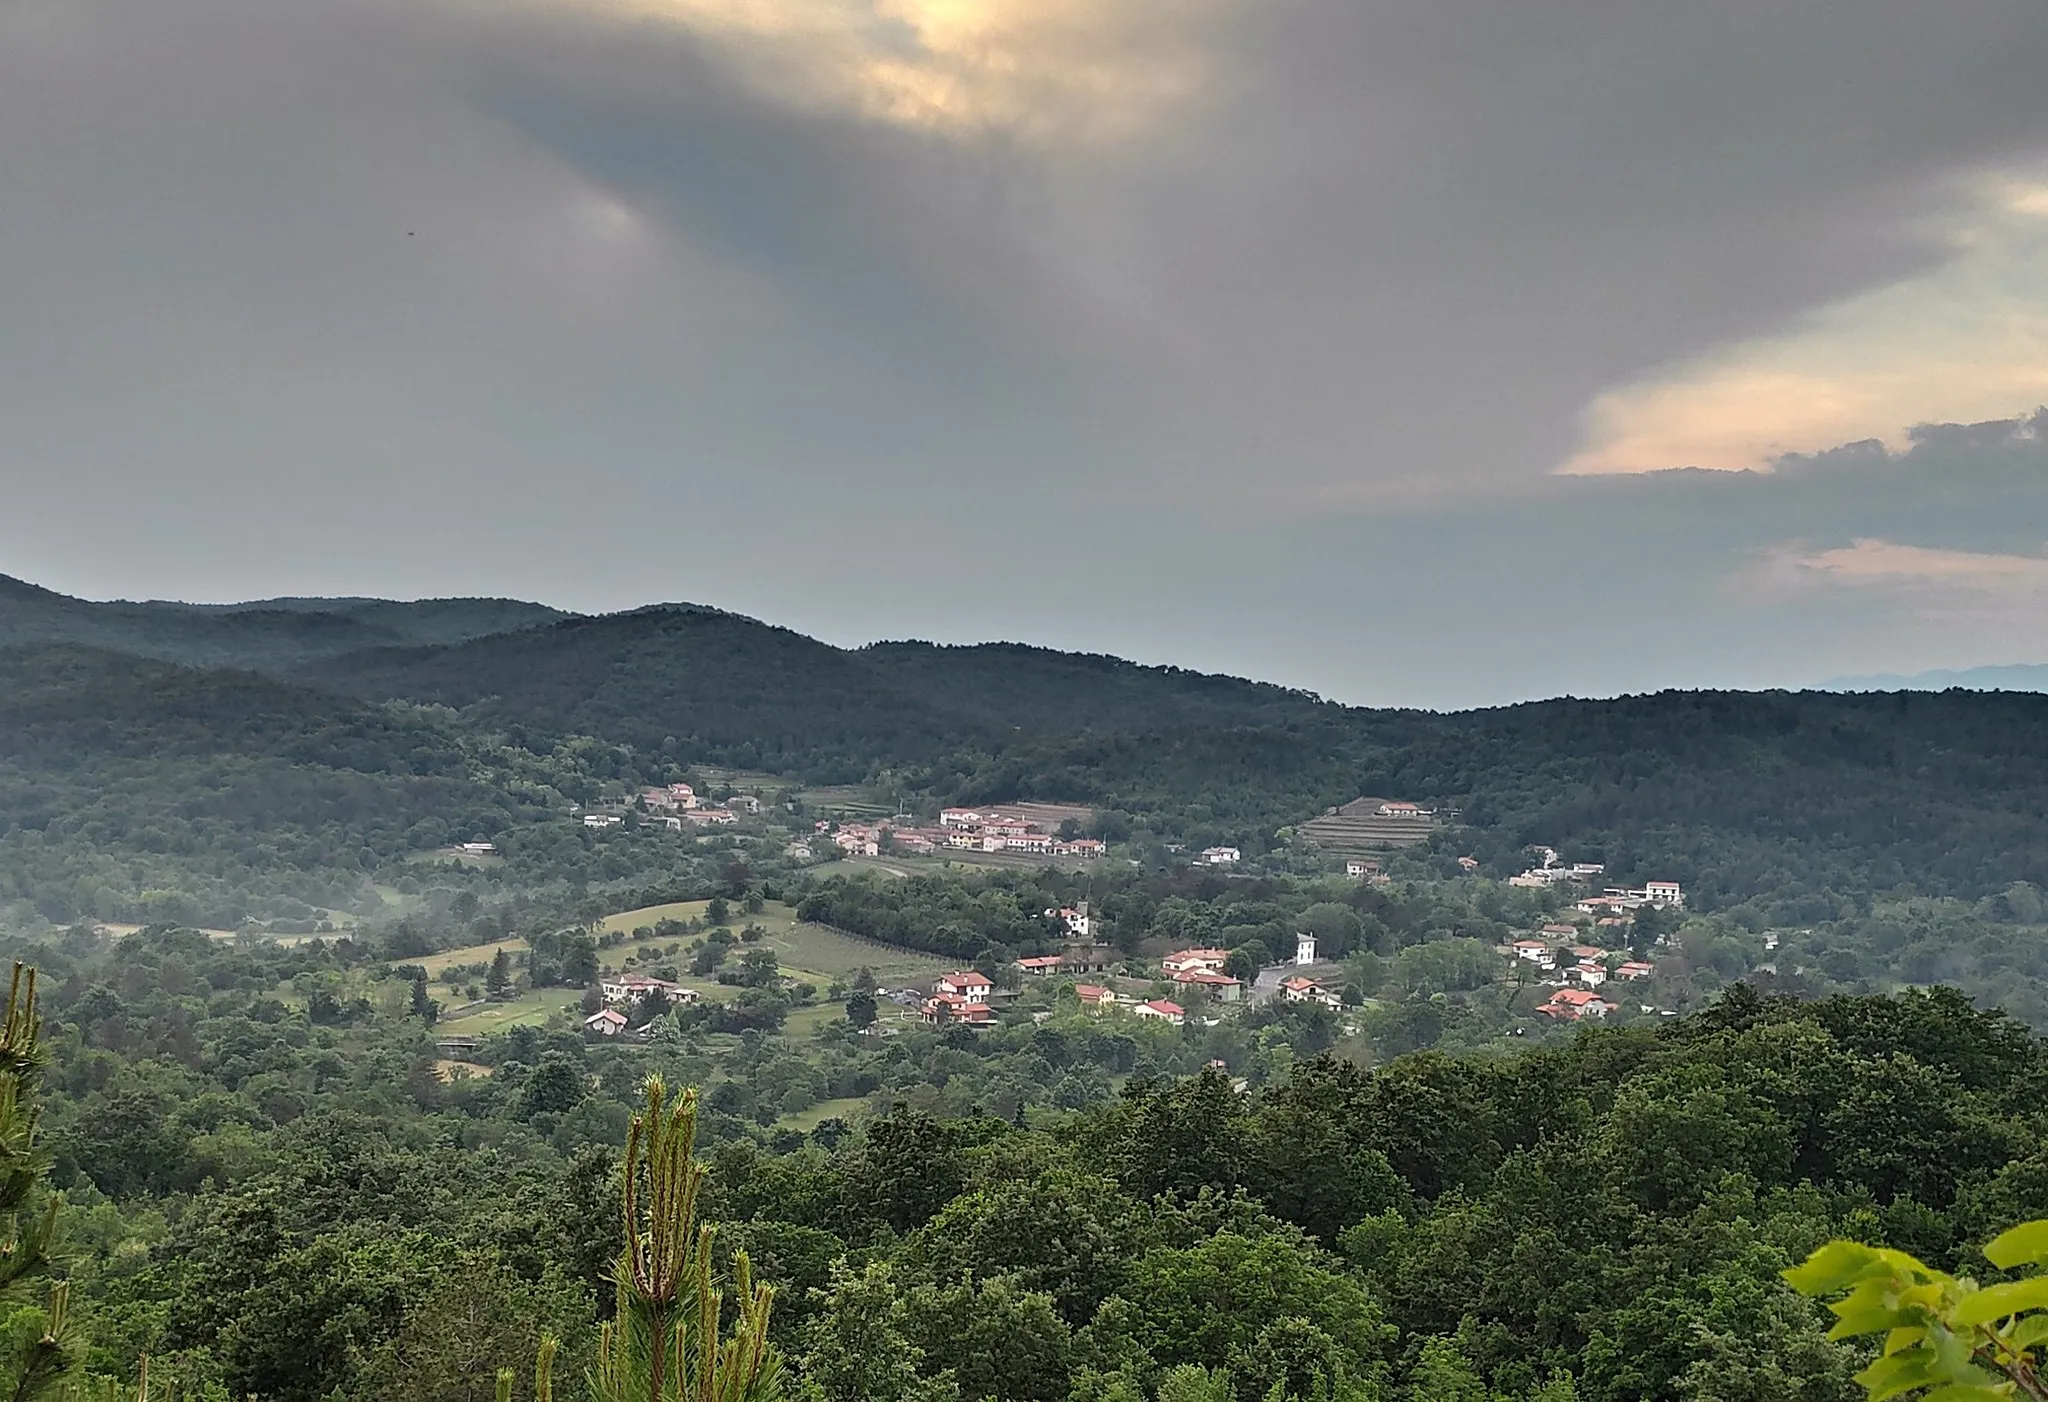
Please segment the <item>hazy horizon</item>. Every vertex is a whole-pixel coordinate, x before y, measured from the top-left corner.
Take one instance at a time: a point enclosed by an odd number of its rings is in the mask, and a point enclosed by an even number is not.
[[[233,609],[310,604],[468,602],[515,602],[555,609],[569,618],[595,618],[663,608],[703,608],[748,618],[765,625],[788,628],[788,622],[727,609],[712,600],[650,600],[620,608],[589,611],[570,609],[552,600],[472,593],[399,597],[367,595],[277,595],[214,599],[66,596],[94,603]],[[2048,691],[2048,663],[2005,662],[1960,669],[1934,669],[1921,673],[1817,678],[1776,688],[1733,688],[1757,689],[1860,691],[1961,688]],[[1516,695],[1448,704],[1340,695],[1296,680],[1228,671],[1217,673],[1252,682],[1276,684],[1314,692],[1324,699],[1358,707],[1405,707],[1442,712],[1512,705],[1570,697],[1600,699],[1672,689],[1658,686],[1609,691]],[[850,649],[886,643],[919,642],[950,646],[1013,646],[1054,649],[1054,645],[1024,637],[930,638],[901,634],[835,638],[811,634],[832,646]],[[1188,668],[1191,664],[1173,657],[1147,657],[1112,650],[1088,649],[1141,665]],[[16,580],[40,588],[36,581]]]

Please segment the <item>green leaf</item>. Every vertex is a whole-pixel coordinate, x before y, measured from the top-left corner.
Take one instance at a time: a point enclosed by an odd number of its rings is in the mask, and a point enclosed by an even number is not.
[[[1926,1330],[1921,1326],[1908,1326],[1893,1329],[1888,1335],[1883,1346],[1883,1355],[1890,1356],[1920,1343],[1925,1338]]]
[[[1838,1323],[1831,1328],[1827,1336],[1831,1340],[1840,1340],[1892,1329],[1898,1325],[1900,1316],[1898,1310],[1880,1307],[1854,1310],[1842,1313]]]
[[[1957,1326],[1972,1326],[1986,1323],[2031,1310],[2048,1308],[2048,1275],[2020,1281],[1990,1286],[1964,1297],[1955,1308],[1951,1318]]]
[[[1882,1358],[1855,1376],[1869,1391],[1869,1402],[1879,1402],[1907,1391],[1939,1381],[1929,1368],[1934,1358],[1931,1349],[1913,1349]]]
[[[2025,1263],[2048,1264],[2048,1220],[2037,1220],[2018,1225],[1999,1235],[1984,1247],[1984,1254],[1997,1268],[2006,1269]]]
[[[2048,1314],[2036,1314],[2017,1322],[2007,1336],[2007,1340],[2014,1348],[2027,1349],[2048,1341]]]
[[[1854,1283],[1881,1260],[1876,1251],[1859,1243],[1837,1240],[1820,1247],[1802,1265],[1784,1270],[1781,1274],[1794,1289],[1807,1296],[1820,1296],[1842,1289]]]

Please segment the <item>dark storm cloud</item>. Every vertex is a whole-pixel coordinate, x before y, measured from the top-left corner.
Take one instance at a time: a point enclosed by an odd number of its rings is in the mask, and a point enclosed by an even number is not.
[[[2021,0],[1657,3],[1274,5],[1186,11],[1202,81],[1105,134],[1083,119],[1024,124],[999,104],[968,121],[899,121],[849,100],[799,42],[770,82],[742,58],[794,41],[578,6],[352,3],[283,7],[232,0],[15,0],[0,12],[0,568],[101,594],[503,591],[589,608],[693,596],[852,639],[884,634],[1007,635],[1258,672],[1364,699],[1453,700],[1706,679],[1784,679],[1822,648],[1814,675],[1999,659],[1934,653],[1998,640],[1926,621],[1907,585],[1842,582],[1880,556],[1826,556],[1866,538],[1930,550],[2027,554],[2041,499],[2033,447],[1939,444],[1753,476],[1562,482],[1545,475],[1579,446],[1580,411],[1614,386],[1957,256],[1943,232],[1968,178],[2048,149],[2048,26]],[[1799,592],[1756,563],[1811,558]]]

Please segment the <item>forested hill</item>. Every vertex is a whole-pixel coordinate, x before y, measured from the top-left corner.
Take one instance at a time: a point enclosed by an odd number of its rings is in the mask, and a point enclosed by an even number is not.
[[[1711,908],[1765,900],[1780,920],[1825,919],[1845,901],[1898,887],[1975,899],[2022,880],[2048,886],[2048,696],[2008,693],[1669,693],[1604,701],[1560,700],[1456,715],[1346,707],[1281,687],[1012,644],[954,648],[898,641],[851,651],[732,613],[676,604],[414,646],[344,649],[329,636],[291,656],[267,629],[403,631],[442,638],[521,617],[525,605],[288,600],[249,610],[83,604],[9,582],[0,592],[0,635],[84,619],[138,641],[122,650],[160,657],[197,649],[200,628],[250,628],[232,643],[288,688],[265,694],[278,705],[347,714],[337,733],[389,725],[375,704],[410,700],[457,708],[421,755],[458,748],[493,755],[504,739],[538,755],[583,736],[623,750],[604,763],[604,781],[624,784],[702,762],[770,771],[814,784],[871,783],[895,798],[935,802],[1075,801],[1112,813],[1115,830],[1279,854],[1293,825],[1358,795],[1385,794],[1460,810],[1439,855],[1474,854],[1494,876],[1516,871],[1534,842],[1607,865],[1616,878],[1676,878]],[[134,714],[53,732],[85,756],[124,744],[121,727],[167,734]],[[173,704],[200,681],[162,675],[121,703],[134,709]],[[102,714],[90,668],[65,672],[80,715]],[[234,699],[259,695],[247,676],[202,684]],[[371,768],[396,775],[408,767],[379,741]],[[212,723],[232,742],[231,704]]]
[[[543,605],[496,599],[443,599],[404,603],[370,599],[284,599],[223,606],[204,606],[167,602],[96,602],[72,598],[0,574],[0,648],[42,642],[113,649],[163,660],[199,665],[274,668],[371,647],[404,644],[446,644],[504,630],[532,627],[564,616]]]

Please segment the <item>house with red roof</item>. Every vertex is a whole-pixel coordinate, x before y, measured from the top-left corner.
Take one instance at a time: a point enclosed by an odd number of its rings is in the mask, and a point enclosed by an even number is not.
[[[988,1000],[993,989],[993,983],[988,977],[975,970],[962,970],[941,975],[934,983],[933,990],[935,995],[957,996],[968,1002],[982,1003]]]
[[[1229,951],[1218,948],[1192,948],[1172,952],[1161,959],[1161,968],[1171,977],[1185,972],[1200,971],[1220,973],[1229,956]]]
[[[1332,1009],[1341,1007],[1341,997],[1312,979],[1304,976],[1294,976],[1283,981],[1280,986],[1283,999],[1290,1002],[1313,1002]]]
[[[1190,969],[1172,976],[1174,983],[1191,991],[1197,991],[1219,1002],[1234,1003],[1240,1000],[1243,989],[1241,981],[1234,977],[1202,969]]]
[[[974,1026],[991,1025],[995,1010],[985,1001],[975,1001],[958,994],[943,992],[936,992],[921,1005],[924,1019],[936,1026],[958,1023]]]
[[[1540,1014],[1562,1020],[1576,1021],[1585,1018],[1603,1018],[1615,1010],[1616,1006],[1589,989],[1567,989],[1558,989],[1544,1005],[1535,1010]]]
[[[1185,1021],[1185,1011],[1177,1004],[1167,1000],[1160,999],[1141,1003],[1134,1011],[1138,1017],[1166,1020],[1172,1026],[1182,1026]]]
[[[1084,1008],[1097,1013],[1114,1009],[1116,1005],[1116,996],[1114,990],[1108,987],[1088,984],[1077,984],[1075,990],[1081,1004]]]

